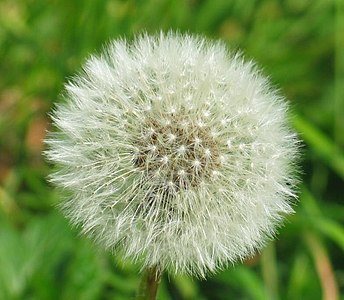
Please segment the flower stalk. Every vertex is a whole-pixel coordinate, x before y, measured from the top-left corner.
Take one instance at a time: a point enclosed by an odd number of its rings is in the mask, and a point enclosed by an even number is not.
[[[143,274],[139,288],[137,293],[136,300],[155,300],[156,298],[157,292],[160,282],[162,273],[159,271],[157,267],[150,267],[152,268],[147,268],[145,272]]]

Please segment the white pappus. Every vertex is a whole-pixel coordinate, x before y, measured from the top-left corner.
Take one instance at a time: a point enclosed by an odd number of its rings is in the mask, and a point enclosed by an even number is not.
[[[131,42],[116,40],[110,43],[99,56],[91,56],[86,62],[82,72],[66,85],[65,102],[58,105],[52,115],[56,130],[48,135],[46,154],[49,160],[57,165],[57,169],[51,176],[51,181],[68,192],[68,198],[61,205],[62,210],[72,223],[80,226],[83,232],[108,249],[120,252],[124,257],[139,260],[143,267],[155,267],[175,273],[185,273],[202,277],[238,260],[242,260],[261,248],[268,238],[272,237],[285,214],[292,213],[291,201],[295,196],[295,159],[298,155],[298,140],[287,123],[287,102],[273,88],[252,62],[245,62],[240,55],[230,53],[222,42],[211,42],[199,37],[174,33],[153,36],[143,34]]]

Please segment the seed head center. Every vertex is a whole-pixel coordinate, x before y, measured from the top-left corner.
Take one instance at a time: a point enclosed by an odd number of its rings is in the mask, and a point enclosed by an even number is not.
[[[141,131],[141,135],[136,144],[137,150],[134,156],[133,165],[145,172],[148,177],[156,179],[160,185],[164,185],[170,189],[172,188],[176,191],[198,186],[205,179],[213,176],[213,173],[219,165],[219,153],[218,144],[215,137],[211,134],[211,130],[206,123],[201,120],[192,121],[183,115],[171,114],[160,115],[159,118],[147,117]]]

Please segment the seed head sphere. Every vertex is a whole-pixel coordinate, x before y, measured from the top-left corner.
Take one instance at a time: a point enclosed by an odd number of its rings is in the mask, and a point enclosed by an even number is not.
[[[240,55],[230,53],[222,42],[210,42],[200,37],[171,33],[153,36],[141,35],[132,42],[117,40],[110,43],[99,56],[91,56],[86,62],[82,72],[66,84],[65,103],[57,105],[52,117],[58,130],[48,136],[46,142],[49,146],[45,155],[59,167],[51,177],[52,182],[67,191],[67,198],[60,207],[73,224],[79,225],[84,233],[106,248],[141,262],[142,267],[155,267],[172,272],[201,276],[249,256],[262,247],[268,238],[272,237],[283,216],[292,212],[291,201],[294,197],[294,161],[297,156],[297,139],[286,123],[287,103],[271,86],[252,62],[245,62]]]

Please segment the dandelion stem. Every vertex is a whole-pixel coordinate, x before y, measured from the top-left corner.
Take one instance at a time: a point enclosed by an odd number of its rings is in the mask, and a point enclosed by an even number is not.
[[[161,277],[161,273],[156,266],[151,268],[148,268],[143,274],[137,295],[136,300],[155,300],[156,298],[157,292]]]

